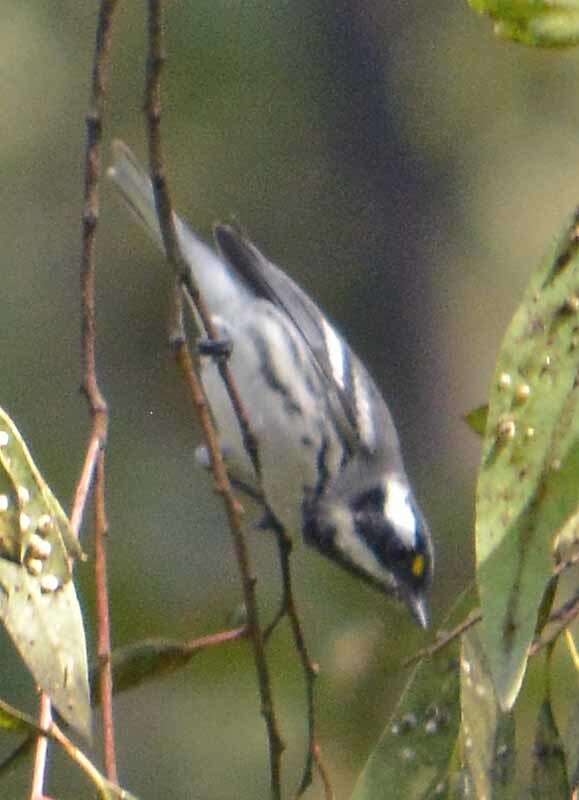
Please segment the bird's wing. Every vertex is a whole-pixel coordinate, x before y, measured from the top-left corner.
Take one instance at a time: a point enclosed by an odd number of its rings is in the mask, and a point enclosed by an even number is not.
[[[330,411],[338,428],[353,453],[363,447],[370,453],[381,451],[385,436],[393,437],[397,445],[397,437],[388,409],[373,380],[363,365],[317,306],[297,284],[264,256],[250,240],[231,225],[218,225],[215,230],[215,238],[221,254],[254,294],[271,302],[289,318],[304,340],[323,379],[329,401]]]

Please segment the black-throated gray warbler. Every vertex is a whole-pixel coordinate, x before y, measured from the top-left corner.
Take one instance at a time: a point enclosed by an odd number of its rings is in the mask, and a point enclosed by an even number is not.
[[[365,367],[310,298],[289,277],[266,259],[248,239],[228,225],[216,226],[217,254],[198,238],[176,217],[177,230],[183,255],[203,295],[221,336],[232,343],[230,367],[258,444],[262,489],[267,507],[288,533],[302,530],[306,543],[369,583],[404,602],[420,626],[429,625],[427,593],[432,579],[433,549],[429,530],[417,504],[404,469],[398,438],[389,410]],[[242,442],[239,426],[213,359],[203,357],[202,380],[219,430],[221,444],[231,475],[246,485],[256,484],[253,466]],[[162,248],[150,180],[126,146],[119,142],[114,145],[115,161],[109,173],[129,205]]]

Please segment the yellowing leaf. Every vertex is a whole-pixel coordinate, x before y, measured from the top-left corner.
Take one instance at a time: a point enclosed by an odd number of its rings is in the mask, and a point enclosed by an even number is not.
[[[46,692],[64,719],[87,736],[90,728],[90,709],[86,649],[82,616],[72,580],[72,558],[82,554],[64,512],[37,469],[23,440],[11,419],[0,408],[0,616],[20,653],[39,686]]]

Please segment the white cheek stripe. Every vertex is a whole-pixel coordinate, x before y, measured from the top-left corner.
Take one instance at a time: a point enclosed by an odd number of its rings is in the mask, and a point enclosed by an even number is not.
[[[395,582],[391,573],[384,568],[372,552],[368,549],[363,540],[358,537],[355,532],[351,515],[348,511],[340,510],[335,510],[332,515],[336,531],[334,542],[336,546],[344,555],[347,561],[361,569],[368,575],[373,577],[380,585],[391,588],[395,586]]]
[[[326,348],[328,353],[331,368],[334,379],[338,384],[342,390],[345,390],[345,377],[344,348],[337,334],[331,325],[322,317],[322,324]]]
[[[410,495],[408,487],[396,480],[389,480],[386,485],[386,498],[384,506],[384,515],[394,526],[398,535],[407,547],[411,549],[415,548],[416,544],[416,519],[415,514],[410,503]]]

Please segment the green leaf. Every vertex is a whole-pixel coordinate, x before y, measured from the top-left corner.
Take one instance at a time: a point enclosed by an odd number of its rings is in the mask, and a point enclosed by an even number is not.
[[[86,648],[82,617],[72,580],[54,592],[43,592],[37,577],[30,575],[22,566],[0,559],[0,616],[21,655],[41,689],[46,692],[62,717],[83,735],[89,737],[91,716],[89,699]]]
[[[71,575],[70,559],[82,557],[82,551],[72,531],[67,517],[38,470],[23,439],[10,417],[0,407],[0,556],[25,565],[31,574],[55,576],[60,584],[70,579]]]
[[[579,41],[579,0],[468,0],[472,8],[479,13],[487,15],[494,21],[494,34],[529,46],[551,48],[575,46]]]
[[[541,800],[545,798],[552,800],[565,800],[570,796],[570,792],[567,777],[564,748],[558,731],[555,722],[549,699],[545,697],[540,707],[535,736],[535,743],[533,749],[532,779],[529,794],[530,800]]]
[[[199,652],[198,648],[192,647],[185,642],[161,639],[148,639],[113,650],[111,657],[111,663],[113,675],[113,686],[115,694],[126,691],[184,666]],[[93,705],[97,705],[100,699],[98,691],[98,664],[90,669],[90,681],[92,701]]]
[[[0,408],[0,616],[21,655],[41,689],[46,692],[63,718],[84,735],[89,735],[90,717],[86,648],[82,616],[71,577],[71,558],[81,556],[81,550],[71,530],[67,517],[35,466],[28,450],[17,429],[6,413]]]
[[[574,788],[579,786],[579,700],[576,701],[570,714],[570,718],[565,733],[565,742],[566,762],[568,765],[568,773],[571,778],[571,784]]]
[[[559,637],[548,651],[550,672],[545,680],[548,691],[543,693],[549,699],[555,719],[555,727],[559,734],[564,751],[567,777],[572,787],[579,786],[579,656],[577,648],[579,629],[579,620],[575,619],[574,623],[568,628],[566,634]]]
[[[473,797],[488,798],[499,800],[514,797],[515,761],[515,723],[511,712],[503,713],[499,706],[478,631],[472,628],[464,634],[462,642],[461,669],[461,707],[462,713],[461,746],[466,774],[463,778],[468,783]]]
[[[385,787],[396,787],[397,796],[408,798],[426,798],[433,789],[444,780],[459,728],[459,684],[458,661],[445,652],[427,662],[423,662],[416,668],[394,715],[367,764],[356,785],[352,800],[369,800],[386,796]]]
[[[443,797],[449,783],[449,764],[458,762],[457,744],[460,722],[460,672],[459,668],[460,640],[456,639],[430,658],[424,658],[414,671],[394,713],[358,779],[351,800],[382,800],[396,787],[395,796],[412,800],[426,800]],[[474,605],[474,587],[462,595],[447,619],[445,629],[451,629],[464,618]]]
[[[477,578],[483,616],[482,638],[501,707],[508,709],[513,706],[524,676],[529,647],[535,631],[539,606],[552,574],[552,549],[557,534],[579,506],[579,381],[579,215],[575,216],[533,278],[524,298],[509,327],[502,346],[490,395],[489,412],[477,489],[476,520]]]
[[[464,420],[474,433],[480,436],[484,436],[488,415],[488,404],[484,404],[467,413],[464,417]]]

